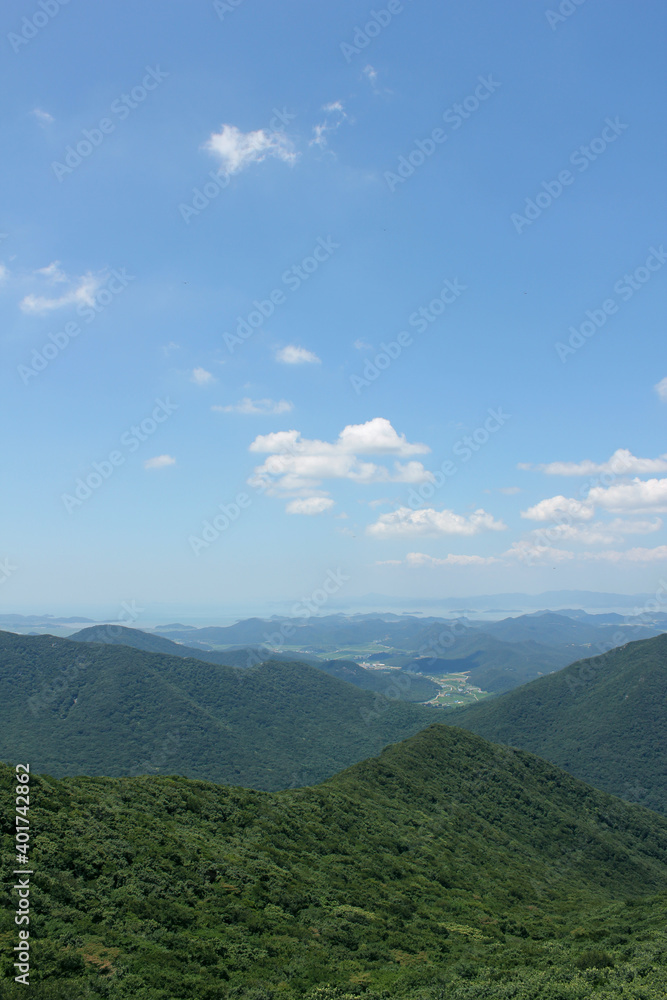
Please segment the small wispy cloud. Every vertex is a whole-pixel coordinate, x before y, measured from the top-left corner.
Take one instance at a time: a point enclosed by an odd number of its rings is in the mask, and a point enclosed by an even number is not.
[[[105,275],[88,272],[82,276],[71,279],[61,268],[57,260],[47,266],[36,270],[34,274],[47,281],[51,284],[69,284],[70,288],[58,296],[48,296],[29,294],[22,299],[19,306],[23,312],[41,314],[56,310],[71,305],[83,305],[90,306],[94,305],[96,295],[105,280]]]
[[[156,456],[149,459],[144,462],[144,468],[148,470],[155,470],[165,468],[176,464],[176,459],[166,453],[162,455]]]
[[[220,132],[211,134],[203,148],[217,156],[221,162],[221,170],[228,176],[237,174],[252,164],[262,162],[268,157],[278,159],[291,165],[295,163],[298,155],[290,139],[284,132],[260,130],[243,133],[234,125],[222,124]]]
[[[296,499],[287,504],[286,508],[286,512],[290,514],[313,515],[321,514],[334,506],[334,501],[326,497],[308,497],[301,499]]]
[[[66,274],[62,269],[60,265],[60,261],[55,260],[48,265],[42,268],[37,269],[34,273],[46,278],[52,283],[56,284],[66,282],[68,279]]]
[[[162,346],[162,350],[165,357],[169,357],[172,352],[180,349],[180,345],[177,344],[173,341],[171,341],[167,344]]]
[[[367,350],[372,350],[372,345],[366,342],[361,339],[356,339],[353,344],[354,348],[360,351]]]
[[[42,127],[46,127],[55,121],[54,117],[50,114],[42,109],[36,107],[30,112],[36,119]]]
[[[205,386],[211,384],[216,381],[216,380],[212,373],[201,367],[196,367],[191,374],[190,381],[200,386]]]
[[[326,147],[328,143],[328,135],[338,129],[344,121],[348,119],[348,116],[341,101],[337,100],[324,105],[321,110],[325,113],[324,120],[313,127],[313,135],[309,142],[309,146],[318,146],[322,148]]]
[[[211,410],[218,412],[243,414],[248,415],[277,415],[293,411],[293,403],[283,399],[276,401],[267,398],[265,399],[254,400],[249,397],[244,397],[240,402],[226,406],[218,405],[212,405]]]
[[[368,64],[363,68],[363,74],[371,85],[372,88],[375,93],[378,93],[377,84],[378,74],[376,69],[372,65]]]
[[[659,382],[654,386],[656,392],[661,400],[667,402],[667,376]]]
[[[302,347],[294,345],[288,345],[276,351],[276,360],[281,363],[293,365],[302,364],[306,364],[321,363],[321,359],[312,352]]]

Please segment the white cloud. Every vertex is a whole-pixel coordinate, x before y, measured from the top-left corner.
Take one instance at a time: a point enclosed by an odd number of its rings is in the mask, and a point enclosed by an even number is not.
[[[356,339],[353,344],[354,348],[361,351],[364,350],[372,350],[372,345],[360,339]]]
[[[43,127],[47,126],[53,123],[55,120],[53,116],[47,112],[39,108],[34,108],[31,113]]]
[[[587,501],[615,513],[649,511],[656,513],[667,513],[667,479],[652,479],[644,481],[635,478],[632,482],[615,485],[608,487],[595,487],[589,491]]]
[[[201,367],[196,367],[193,371],[191,375],[190,381],[200,386],[208,385],[212,383],[216,380],[213,374]]]
[[[46,267],[36,270],[35,274],[46,279],[51,284],[57,284],[70,283],[70,288],[61,295],[56,297],[40,296],[29,294],[20,302],[20,307],[23,312],[41,314],[72,305],[80,305],[93,306],[96,295],[104,280],[104,275],[95,275],[89,272],[80,277],[71,279],[60,269],[59,262],[55,261]]]
[[[335,504],[332,499],[325,497],[307,497],[309,498],[295,499],[289,502],[286,507],[286,512],[292,514],[315,515],[322,513],[331,508]]]
[[[558,495],[551,498],[544,499],[537,504],[521,512],[521,518],[538,521],[554,521],[564,517],[576,520],[591,520],[594,514],[594,507],[588,500],[584,502]]]
[[[302,347],[294,345],[289,345],[276,351],[276,360],[281,363],[288,364],[304,364],[321,363],[320,358],[310,351]]]
[[[518,467],[525,470],[534,469],[549,475],[572,476],[581,476],[606,474],[621,475],[645,475],[653,473],[667,472],[667,454],[662,455],[655,459],[639,458],[635,456],[627,449],[617,449],[606,462],[598,463],[588,460],[577,463],[567,462],[555,462],[534,466],[522,464]],[[667,399],[667,378],[665,381],[665,399]]]
[[[401,507],[394,511],[380,516],[377,521],[366,529],[367,533],[379,538],[406,535],[474,535],[485,530],[504,530],[507,526],[501,521],[495,520],[492,515],[480,508],[468,516],[457,514],[450,510],[437,511],[431,508],[414,510],[407,507]]]
[[[293,411],[293,403],[283,399],[276,401],[269,399],[264,399],[254,400],[249,397],[244,397],[240,402],[226,406],[214,405],[210,408],[214,411],[229,413],[235,413],[249,415],[277,415]]]
[[[667,376],[659,382],[654,386],[656,392],[661,400],[667,402]]]
[[[407,442],[404,434],[398,434],[386,418],[377,417],[363,424],[346,426],[334,442],[304,439],[296,429],[257,436],[250,446],[250,451],[269,455],[265,462],[254,470],[251,485],[272,480],[272,492],[286,491],[310,494],[325,479],[346,479],[361,483],[388,482],[417,482],[430,480],[434,477],[417,461],[394,462],[393,471],[383,465],[361,460],[359,456],[376,455],[384,457],[407,458],[430,450],[425,444]]]
[[[165,455],[156,456],[145,461],[144,464],[144,468],[148,470],[161,469],[175,464],[176,460],[171,456],[164,454]]]
[[[449,554],[444,558],[438,558],[427,555],[423,553],[412,552],[407,554],[406,559],[407,564],[413,566],[429,566],[433,567],[438,566],[457,565],[464,566],[471,565],[475,566],[490,565],[500,561],[495,557],[485,557],[477,555]]]
[[[163,345],[162,348],[165,357],[167,357],[174,351],[180,349],[180,345],[176,344],[174,341],[170,341],[167,345]]]
[[[253,163],[261,162],[269,156],[290,164],[295,163],[298,155],[287,135],[283,132],[260,130],[243,133],[235,125],[223,124],[219,133],[212,133],[204,145],[205,149],[219,157],[222,165],[221,169],[227,177],[238,173]]]
[[[0,263],[0,283],[4,282],[9,276],[9,270],[4,263]]]

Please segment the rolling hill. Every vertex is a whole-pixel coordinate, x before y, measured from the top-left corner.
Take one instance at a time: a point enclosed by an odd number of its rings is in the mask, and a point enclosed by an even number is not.
[[[243,647],[221,651],[207,650],[175,642],[163,636],[125,627],[104,625],[84,629],[68,637],[70,640],[128,646],[136,649],[195,659],[210,663],[243,668],[269,660],[292,662],[297,659],[364,690],[370,690],[382,695],[391,689],[394,699],[415,702],[424,702],[433,698],[439,691],[438,685],[425,678],[407,674],[402,671],[382,671],[368,670],[351,661],[339,660],[322,660],[306,653],[287,653],[260,647]]]
[[[312,784],[381,749],[386,744],[412,734],[438,718],[438,709],[398,702],[389,690],[385,696],[357,688],[304,663],[270,661],[244,670],[110,644],[83,644],[47,636],[29,637],[0,632],[0,684],[5,695],[0,706],[0,759],[27,759],[35,769],[56,775],[173,773],[262,789]]]
[[[580,661],[515,690],[472,706],[447,712],[446,719],[496,742],[521,747],[549,760],[594,786],[667,815],[667,634],[631,643],[600,656]]]
[[[92,997],[221,1000],[453,1000],[532,998],[655,1000],[666,993],[664,905],[667,882],[667,820],[594,790],[537,757],[496,746],[454,727],[436,725],[315,787],[268,794],[174,777],[31,779],[35,837],[32,884],[35,902],[31,990],[39,1000],[87,1000]],[[23,995],[13,976],[11,945],[17,933],[7,908],[2,915],[2,996],[12,1000]],[[13,825],[5,820],[2,827],[4,856],[11,852]],[[4,787],[12,785],[12,771],[1,768]]]

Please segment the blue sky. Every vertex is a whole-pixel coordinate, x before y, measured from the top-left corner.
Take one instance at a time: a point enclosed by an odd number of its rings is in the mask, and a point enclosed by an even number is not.
[[[409,598],[568,588],[651,593],[667,573],[667,463],[664,335],[667,228],[665,218],[664,6],[656,1],[463,3],[267,2],[60,3],[8,1],[2,11],[4,196],[0,227],[4,453],[2,601],[7,610],[112,610],[130,599],[145,607],[257,608],[308,596],[336,573],[338,602],[371,592]]]

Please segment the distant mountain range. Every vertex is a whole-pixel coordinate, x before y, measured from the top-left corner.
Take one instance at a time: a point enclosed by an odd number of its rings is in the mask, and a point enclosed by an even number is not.
[[[348,616],[340,614],[306,618],[251,618],[230,626],[180,629],[176,626],[160,629],[160,639],[169,638],[187,646],[212,649],[243,644],[264,644],[266,655],[271,655],[282,627],[286,644],[299,649],[298,658],[310,653],[324,658],[343,648],[345,658],[352,659],[353,650],[378,649],[362,654],[372,662],[434,676],[463,671],[468,672],[470,683],[492,693],[502,692],[560,668],[586,655],[635,639],[650,637],[667,629],[667,614],[654,613],[642,619],[607,614],[591,615],[575,609],[560,613],[542,611],[496,621],[472,621],[464,616],[457,619],[374,613]]]
[[[599,656],[583,660],[493,699],[447,713],[447,721],[475,732],[494,742],[520,747],[553,762],[577,777],[611,793],[667,815],[667,633],[654,638],[630,643]]]

